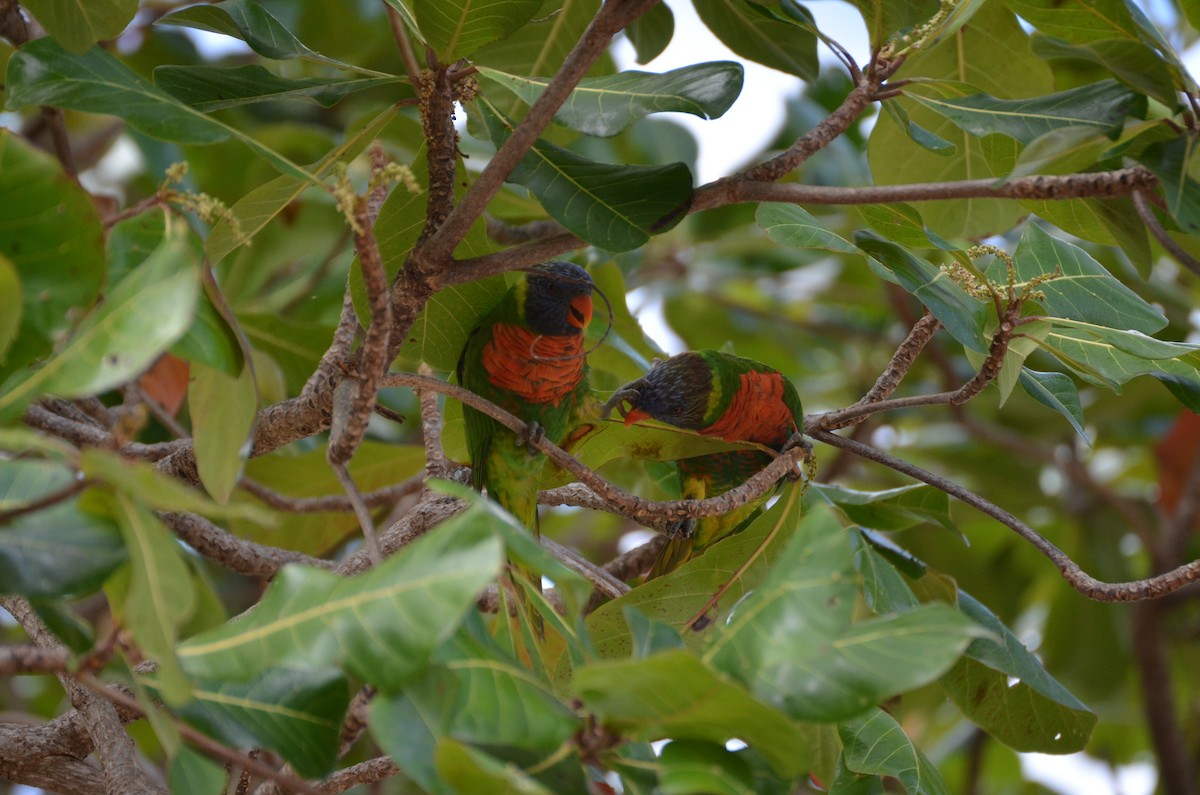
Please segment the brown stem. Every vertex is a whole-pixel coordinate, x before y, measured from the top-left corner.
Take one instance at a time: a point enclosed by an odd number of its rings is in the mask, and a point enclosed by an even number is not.
[[[1133,191],[1131,195],[1136,211],[1146,227],[1160,244],[1174,259],[1197,275],[1200,275],[1200,262],[1195,259],[1170,236],[1158,221],[1146,198],[1144,189],[1138,189]]]
[[[806,433],[814,439],[850,451],[859,456],[876,462],[928,484],[972,506],[1013,530],[1054,563],[1068,584],[1080,593],[1093,600],[1105,602],[1129,602],[1154,599],[1178,590],[1200,578],[1200,560],[1180,566],[1168,572],[1144,579],[1118,583],[1107,583],[1096,579],[1085,572],[1061,550],[1015,516],[981,497],[954,483],[875,448],[820,429],[806,429]]]
[[[349,511],[354,509],[347,496],[337,494],[309,498],[288,496],[275,491],[255,481],[243,477],[238,485],[261,501],[275,509],[292,513],[310,513],[334,511]],[[376,507],[393,504],[405,497],[417,493],[421,488],[424,478],[417,476],[361,495],[364,503],[369,507]]]

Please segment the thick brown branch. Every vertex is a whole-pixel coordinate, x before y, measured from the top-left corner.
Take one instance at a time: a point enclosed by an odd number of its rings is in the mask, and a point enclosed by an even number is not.
[[[197,515],[185,513],[160,513],[160,518],[179,538],[205,557],[235,572],[262,579],[270,579],[284,566],[291,563],[298,563],[327,569],[334,567],[331,562],[309,556],[298,552],[271,547],[237,537]]]
[[[57,673],[65,670],[70,660],[71,655],[67,649],[61,647],[47,648],[27,644],[0,646],[0,676],[11,676],[19,674],[42,673]]]
[[[928,484],[972,506],[1010,528],[1031,544],[1054,564],[1071,587],[1090,599],[1105,602],[1130,602],[1157,598],[1180,589],[1200,579],[1200,560],[1194,561],[1165,573],[1141,580],[1118,583],[1107,583],[1096,579],[1085,572],[1061,550],[1015,516],[961,486],[875,448],[819,429],[805,431],[814,439],[851,452],[859,456],[876,462]]]

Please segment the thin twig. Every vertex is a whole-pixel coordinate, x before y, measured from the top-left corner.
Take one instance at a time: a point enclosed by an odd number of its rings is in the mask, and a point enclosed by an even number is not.
[[[1200,275],[1200,262],[1194,258],[1170,236],[1158,221],[1146,198],[1144,189],[1137,189],[1132,192],[1131,197],[1136,210],[1143,223],[1160,244],[1174,259],[1197,275]]]
[[[290,513],[309,513],[353,510],[353,506],[348,498],[342,494],[334,494],[317,497],[294,497],[277,492],[244,476],[237,485],[242,488],[270,507]],[[419,475],[405,480],[361,495],[364,504],[369,507],[375,507],[394,504],[403,498],[419,492],[423,483],[424,477]]]
[[[1054,563],[1070,586],[1088,598],[1104,602],[1129,602],[1157,598],[1184,587],[1200,578],[1200,560],[1194,561],[1165,573],[1141,580],[1117,583],[1107,583],[1096,579],[1085,572],[1065,553],[1015,516],[983,498],[952,482],[873,447],[819,429],[805,430],[813,439],[850,451],[859,456],[876,462],[928,484],[969,504],[1013,530]]]
[[[21,516],[30,514],[68,500],[80,493],[89,484],[83,477],[78,477],[67,485],[38,499],[7,511],[0,512],[0,525],[4,525]]]

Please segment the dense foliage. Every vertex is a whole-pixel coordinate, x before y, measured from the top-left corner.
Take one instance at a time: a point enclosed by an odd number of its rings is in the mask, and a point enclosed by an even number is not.
[[[875,54],[857,64],[797,0],[691,0],[701,21],[736,54],[804,80],[769,151],[746,154],[746,169],[698,186],[695,140],[663,111],[719,118],[743,90],[743,66],[720,59],[660,73],[617,68],[610,42],[624,36],[645,65],[673,40],[673,11],[654,0],[228,0],[200,5],[144,0],[0,0],[4,114],[0,137],[0,602],[13,620],[0,625],[0,779],[62,792],[322,792],[555,793],[1029,793],[1016,752],[1087,753],[1112,766],[1154,760],[1162,793],[1195,793],[1200,747],[1196,579],[1200,577],[1200,345],[1195,343],[1200,217],[1197,85],[1177,54],[1196,38],[1197,5],[1160,3],[1155,21],[1134,0],[856,0]],[[665,426],[602,421],[565,455],[533,434],[529,443],[558,462],[542,478],[542,547],[510,516],[470,489],[456,363],[470,333],[524,269],[554,257],[586,266],[597,286],[596,316],[587,332],[591,386],[599,403],[664,355],[629,309],[656,309],[686,347],[724,349],[778,368],[800,391],[816,462],[773,485],[804,449],[728,497],[742,504],[775,488],[763,511],[679,570],[642,582],[662,537],[623,555],[618,543],[641,526],[663,531],[709,508],[680,502],[674,459],[738,447]],[[198,47],[197,30],[222,34],[231,48]],[[546,593],[505,567],[547,576]]]

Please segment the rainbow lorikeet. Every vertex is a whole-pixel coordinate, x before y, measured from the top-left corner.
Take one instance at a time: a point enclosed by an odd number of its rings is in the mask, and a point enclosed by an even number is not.
[[[459,384],[533,425],[532,434],[542,434],[550,441],[560,445],[580,425],[587,407],[593,404],[588,389],[583,333],[592,318],[594,281],[584,269],[571,263],[552,261],[528,270],[472,332],[456,365]],[[526,446],[529,442],[484,413],[464,405],[465,428],[474,488],[487,490],[489,495],[538,536],[537,509],[538,479],[547,459]]]
[[[793,384],[778,371],[756,361],[712,350],[686,352],[656,363],[646,375],[617,391],[604,408],[618,407],[627,426],[646,417],[727,441],[749,441],[782,451],[802,437],[795,436],[803,426],[803,407]],[[763,451],[743,450],[700,455],[677,461],[684,499],[704,499],[729,491],[769,464],[773,457]],[[697,519],[691,536],[670,539],[653,566],[647,579],[669,573],[733,531],[766,500],[766,495],[727,514]]]

